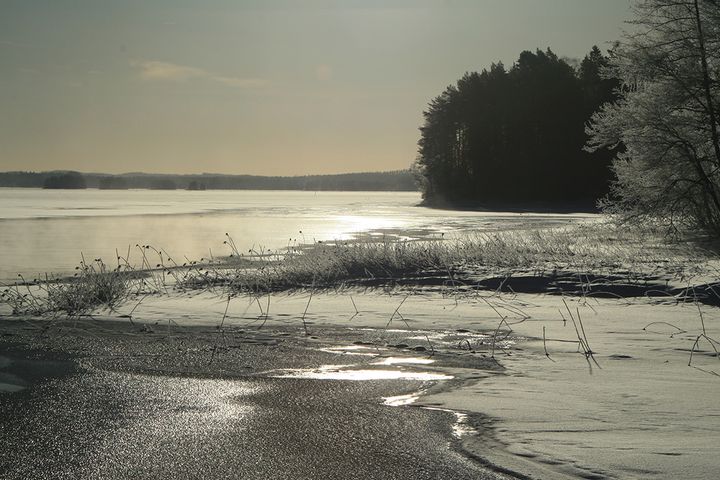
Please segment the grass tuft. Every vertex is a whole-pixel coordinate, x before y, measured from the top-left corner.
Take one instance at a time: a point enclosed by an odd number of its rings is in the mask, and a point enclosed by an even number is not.
[[[12,309],[13,314],[33,315],[64,314],[70,316],[78,316],[87,315],[101,308],[113,310],[127,299],[135,286],[144,281],[134,270],[120,266],[116,268],[110,268],[98,258],[91,263],[81,262],[73,276],[66,278],[53,278],[47,277],[42,281],[36,280],[29,282],[21,277],[21,282],[5,288],[0,294],[0,302],[9,305]]]

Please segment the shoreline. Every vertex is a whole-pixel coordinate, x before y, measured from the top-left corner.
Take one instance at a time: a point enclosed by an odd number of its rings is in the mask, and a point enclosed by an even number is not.
[[[353,290],[310,295],[308,291],[273,295],[266,298],[238,297],[231,302],[209,293],[176,297],[155,297],[144,300],[130,320],[106,317],[82,321],[96,326],[88,338],[113,337],[113,325],[132,330],[132,341],[154,339],[152,348],[180,342],[177,338],[197,337],[196,356],[205,360],[204,364],[152,363],[144,356],[124,361],[124,366],[151,374],[207,376],[207,359],[233,355],[231,347],[212,353],[217,340],[225,337],[257,349],[268,368],[252,367],[264,377],[300,371],[311,381],[318,381],[333,372],[398,369],[412,372],[425,371],[455,377],[438,382],[412,403],[392,407],[407,410],[439,409],[464,414],[464,423],[476,431],[454,441],[463,454],[497,473],[517,472],[515,478],[602,476],[608,478],[655,478],[660,470],[649,463],[635,470],[596,425],[603,424],[637,451],[633,455],[671,470],[678,465],[691,471],[705,471],[718,449],[706,451],[699,447],[704,436],[685,439],[689,445],[670,445],[671,439],[684,438],[681,430],[648,436],[663,419],[691,415],[701,421],[715,409],[709,401],[720,388],[708,372],[717,371],[709,345],[698,345],[692,370],[687,365],[689,350],[700,328],[698,309],[702,310],[710,336],[717,335],[717,308],[712,302],[680,303],[670,297],[598,298],[588,295],[571,297],[514,291],[454,292],[445,290],[399,287],[390,292]],[[590,371],[582,354],[577,353],[577,339],[567,313],[557,314],[565,301],[577,310],[601,368]],[[488,302],[508,315],[511,329],[502,326],[496,352],[497,362],[490,357],[498,316]],[[433,364],[372,365],[374,360],[397,356],[435,360]],[[246,369],[223,367],[213,378],[255,379]],[[606,413],[624,405],[642,412],[616,420]],[[689,411],[677,395],[691,391],[702,409]],[[649,424],[636,432],[627,429],[636,417]],[[661,397],[664,404],[662,416],[650,409]],[[712,432],[720,433],[720,425],[704,424]],[[301,314],[307,324],[311,336],[304,335]],[[561,404],[565,410],[562,416],[553,413]],[[591,392],[589,397],[574,391],[579,388]],[[547,346],[541,340],[547,326]],[[410,388],[404,395],[415,394],[419,389]],[[128,304],[116,313],[132,310]],[[637,395],[646,403],[634,404]],[[586,415],[596,418],[587,425]],[[558,451],[553,445],[568,445]],[[109,357],[106,364],[117,364]]]
[[[424,199],[416,206],[444,210],[452,210],[464,212],[499,212],[525,214],[598,214],[602,212],[597,208],[595,200],[589,201],[541,201],[535,202],[479,201],[462,201],[430,200]]]

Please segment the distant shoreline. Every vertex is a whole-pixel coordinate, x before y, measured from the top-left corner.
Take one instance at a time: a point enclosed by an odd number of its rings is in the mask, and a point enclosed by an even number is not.
[[[372,190],[326,189],[320,190],[302,189],[280,188],[217,188],[198,190],[183,188],[169,189],[139,188],[102,188],[96,187],[74,188],[48,188],[32,186],[25,187],[13,186],[4,186],[0,185],[0,190],[4,189],[27,190],[44,190],[51,191],[55,190],[72,191],[81,191],[85,190],[94,191],[169,191],[192,192],[215,191],[220,192],[243,191],[255,191],[270,192],[274,191],[281,192],[298,192],[315,193],[319,192],[336,193],[361,193],[365,192],[370,193],[415,193],[420,194],[419,190]],[[419,201],[417,206],[424,206],[432,208],[432,205],[421,205]]]
[[[85,173],[66,171],[28,172],[0,172],[0,187],[71,189],[94,188],[113,190],[143,189],[160,190],[288,190],[311,191],[419,191],[413,176],[409,169],[383,172],[365,172],[327,175],[282,176],[233,175],[215,174],[157,174],[135,173],[116,174],[98,173]]]
[[[523,213],[545,213],[550,214],[555,213],[560,214],[583,213],[600,213],[595,201],[576,201],[572,202],[550,201],[532,201],[512,202],[490,201],[475,202],[467,201],[455,202],[449,201],[427,200],[423,199],[418,206],[436,209],[440,209],[475,212],[500,212]]]

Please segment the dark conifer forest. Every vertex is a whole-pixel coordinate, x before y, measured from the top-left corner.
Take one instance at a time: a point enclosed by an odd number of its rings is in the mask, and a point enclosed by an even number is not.
[[[352,173],[327,175],[312,175],[289,177],[273,177],[269,176],[213,174],[209,173],[183,175],[169,174],[126,173],[117,175],[98,173],[83,173],[68,171],[36,172],[0,172],[0,187],[49,188],[141,189],[171,190],[176,189],[199,190],[230,189],[339,191],[416,191],[417,187],[413,176],[409,170]]]
[[[86,189],[86,181],[82,174],[78,172],[68,171],[70,172],[63,172],[48,176],[43,181],[42,187],[46,189]]]
[[[584,151],[586,125],[591,116],[601,105],[614,99],[618,82],[601,78],[600,71],[609,59],[596,47],[575,67],[551,51],[522,52],[514,65],[508,69],[500,62],[481,72],[468,73],[431,101],[424,115],[416,169],[426,204],[525,204],[539,202],[592,205],[607,192],[613,175],[611,169],[612,152],[601,150],[591,153]]]

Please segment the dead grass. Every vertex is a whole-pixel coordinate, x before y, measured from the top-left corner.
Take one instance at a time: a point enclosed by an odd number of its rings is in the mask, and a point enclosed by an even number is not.
[[[0,292],[0,302],[9,305],[14,313],[36,315],[58,314],[85,315],[102,308],[112,309],[130,297],[179,290],[216,290],[224,295],[249,294],[257,297],[279,291],[308,290],[312,292],[354,286],[389,288],[397,284],[421,285],[428,279],[457,294],[459,287],[480,278],[507,278],[519,272],[539,277],[560,271],[623,275],[629,279],[662,273],[684,279],[697,274],[698,258],[709,255],[685,244],[665,242],[660,232],[620,229],[609,223],[595,223],[569,227],[470,234],[449,238],[410,240],[370,237],[353,241],[322,243],[289,247],[280,252],[256,251],[241,253],[228,235],[226,243],[230,250],[230,256],[178,263],[160,249],[145,245],[136,245],[141,265],[134,267],[130,261],[130,248],[125,256],[117,255],[117,267],[111,269],[100,259],[81,262],[72,278],[46,278],[42,281],[20,282]]]
[[[110,269],[101,259],[95,259],[91,262],[81,261],[72,277],[53,277],[47,276],[42,280],[26,281],[22,276],[19,283],[4,288],[0,293],[0,302],[10,306],[13,314],[30,315],[34,316],[63,315],[74,317],[88,315],[100,309],[114,310],[132,296],[157,287],[152,287],[149,281],[155,275],[148,275],[120,262],[122,258],[118,256],[118,266]]]
[[[191,269],[178,279],[177,286],[188,289],[224,288],[231,291],[257,294],[296,289],[332,289],[347,285],[375,286],[392,284],[399,281],[418,281],[424,277],[432,276],[454,286],[459,275],[508,276],[520,271],[541,275],[554,271],[591,272],[595,275],[616,274],[644,276],[662,273],[684,278],[696,274],[697,254],[690,246],[663,242],[662,237],[647,231],[631,232],[616,229],[610,223],[567,228],[470,234],[448,239],[402,240],[370,238],[347,242],[316,243],[275,253],[249,251],[247,255],[234,251],[231,261]]]

